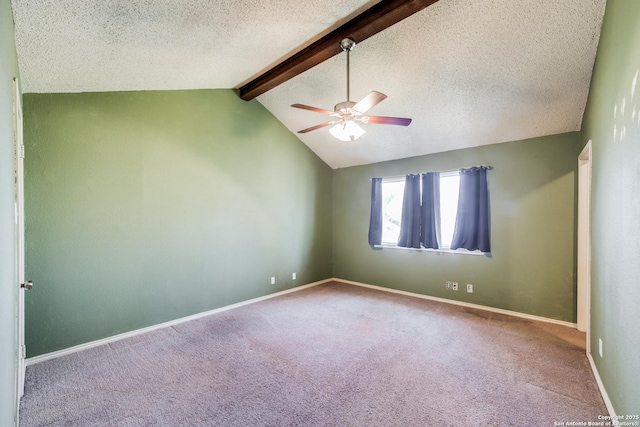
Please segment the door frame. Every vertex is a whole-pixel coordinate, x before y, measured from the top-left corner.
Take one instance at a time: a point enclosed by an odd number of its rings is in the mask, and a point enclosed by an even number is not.
[[[586,333],[586,353],[590,354],[591,339],[590,334],[591,280],[591,198],[592,176],[592,143],[590,139],[578,157],[578,194],[577,261],[577,329]]]
[[[24,218],[24,156],[23,133],[23,122],[21,96],[18,79],[14,77],[13,85],[14,152],[15,156],[15,197],[16,251],[17,290],[16,307],[16,356],[17,361],[16,368],[16,410],[19,411],[20,399],[24,393],[26,351],[24,333],[24,289],[22,285],[25,281]]]

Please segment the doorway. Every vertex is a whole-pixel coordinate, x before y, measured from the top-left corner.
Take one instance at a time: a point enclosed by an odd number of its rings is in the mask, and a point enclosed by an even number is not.
[[[577,239],[577,329],[586,333],[586,349],[588,355],[590,352],[590,292],[591,264],[590,220],[591,214],[591,183],[592,161],[592,143],[590,139],[578,157],[578,216]]]

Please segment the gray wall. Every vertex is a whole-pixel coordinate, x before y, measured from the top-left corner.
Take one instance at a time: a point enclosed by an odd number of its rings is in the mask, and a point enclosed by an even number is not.
[[[581,136],[582,144],[592,139],[592,265],[591,350],[596,366],[617,414],[640,414],[640,306],[640,66],[640,2],[628,0],[608,0]],[[603,339],[603,357],[598,356],[598,339]]]
[[[167,321],[323,279],[332,277],[331,252],[331,169],[257,102],[242,102],[232,90],[195,90],[191,91],[61,94],[24,94],[26,162],[26,241],[27,275],[36,285],[26,298],[27,351],[29,357]],[[276,285],[269,284],[271,276],[276,276]]]
[[[17,294],[17,286],[15,240],[15,213],[13,125],[13,78],[18,77],[18,73],[11,5],[9,0],[0,0],[0,426],[13,426],[15,415],[16,330],[15,319],[15,305]]]
[[[340,278],[428,295],[458,300],[571,322],[576,320],[576,291],[574,246],[575,232],[575,189],[579,134],[574,132],[522,141],[505,143],[338,170],[334,171],[334,238],[334,275]],[[492,165],[495,169],[488,172],[490,188],[492,257],[393,249],[371,249],[367,242],[370,202],[370,177],[389,177],[428,171],[447,171],[480,164]],[[445,290],[445,281],[458,281],[461,285],[459,291]],[[474,284],[474,293],[466,293],[466,283]]]

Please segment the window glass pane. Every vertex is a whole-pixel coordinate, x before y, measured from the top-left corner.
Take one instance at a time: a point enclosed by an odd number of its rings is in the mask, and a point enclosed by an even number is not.
[[[404,191],[404,179],[397,181],[382,181],[383,218],[382,243],[386,243],[397,244],[399,236],[402,213],[402,207]]]
[[[440,200],[441,222],[441,246],[444,250],[450,248],[453,236],[457,212],[459,185],[459,173],[454,175],[441,175],[440,180]]]

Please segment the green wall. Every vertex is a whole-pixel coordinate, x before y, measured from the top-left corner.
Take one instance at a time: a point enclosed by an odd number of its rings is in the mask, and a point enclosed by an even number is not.
[[[14,37],[14,27],[12,17],[11,4],[9,0],[0,0],[0,426],[9,426],[14,424],[16,415],[15,406],[16,395],[15,390],[16,354],[16,323],[17,277],[16,266],[15,233],[14,149],[13,138],[13,77],[19,77]]]
[[[579,133],[569,133],[522,141],[491,145],[369,165],[336,170],[334,174],[334,227],[333,231],[334,273],[336,277],[422,294],[458,300],[571,322],[576,320],[576,288],[574,246],[575,232],[575,194]],[[492,165],[494,169],[489,174],[492,257],[437,252],[391,249],[371,249],[367,242],[370,202],[370,177],[389,177],[428,171],[447,171],[480,164]],[[445,281],[460,282],[460,291],[445,290]],[[474,294],[466,293],[466,283],[474,284]]]
[[[640,2],[629,0],[608,0],[581,136],[583,145],[592,139],[592,264],[591,351],[599,373],[616,412],[620,414],[640,414],[640,281],[640,46]],[[603,358],[598,355],[598,339],[603,339]]]
[[[60,94],[24,94],[26,158],[26,205],[27,275],[35,284],[26,301],[27,352],[29,357],[152,325],[331,277],[332,171],[256,101],[242,102],[232,90],[197,90],[191,91]],[[270,285],[270,276],[276,276],[276,285]]]
[[[331,171],[257,102],[244,103],[230,90],[185,91],[25,95],[27,276],[37,284],[27,296],[26,317],[27,350],[30,357],[189,315],[333,276],[362,282],[575,322],[574,197],[579,134],[571,133]],[[477,164],[491,164],[492,257],[398,250],[371,250],[366,241],[369,212],[369,178],[432,170],[444,171]],[[473,294],[444,290],[446,279],[475,285]],[[276,275],[276,286],[268,281]]]

